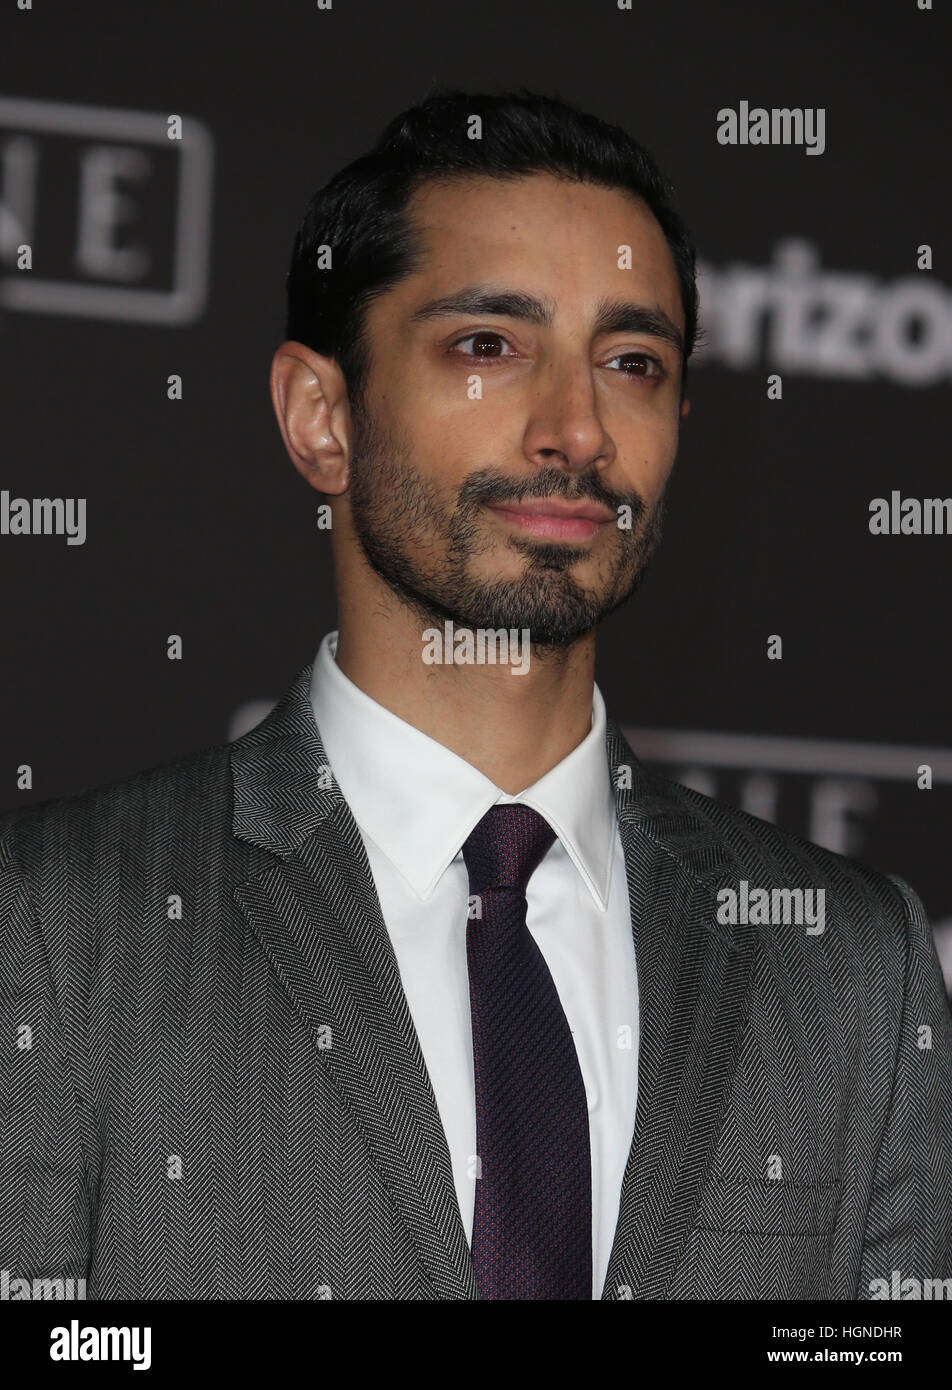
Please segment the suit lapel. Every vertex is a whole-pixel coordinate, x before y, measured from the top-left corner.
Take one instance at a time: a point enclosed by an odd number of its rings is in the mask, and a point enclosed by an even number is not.
[[[316,1044],[316,1057],[325,1065],[360,1126],[397,1209],[413,1237],[431,1287],[421,1289],[421,1295],[443,1299],[476,1298],[475,1277],[457,1201],[449,1152],[434,1096],[408,1008],[360,832],[333,779],[319,775],[327,761],[313,717],[309,693],[310,667],[305,667],[263,723],[233,745],[234,834],[259,849],[255,869],[235,888],[237,899]]]
[[[640,764],[613,720],[608,721],[607,749],[625,858],[636,959],[640,1023],[637,1108],[633,1138],[623,1181],[619,1216],[602,1298],[664,1299],[692,1226],[729,1096],[751,988],[757,928],[721,926],[716,919],[718,889],[736,882],[744,872],[719,833],[664,778],[653,778]],[[624,767],[630,768],[631,786],[618,785]]]

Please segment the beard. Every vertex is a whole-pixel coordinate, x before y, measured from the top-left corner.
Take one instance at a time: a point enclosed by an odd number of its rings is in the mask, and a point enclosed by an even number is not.
[[[426,626],[451,621],[455,627],[527,631],[534,653],[565,654],[572,643],[593,629],[638,590],[661,537],[664,493],[650,510],[638,492],[608,493],[595,471],[573,476],[557,468],[540,468],[528,478],[511,480],[491,468],[470,473],[458,492],[455,510],[449,515],[438,487],[412,468],[410,446],[380,425],[359,400],[352,403],[353,443],[350,496],[353,527],[368,565]],[[571,572],[585,551],[576,545],[515,533],[506,544],[526,558],[520,578],[483,579],[474,573],[473,561],[500,544],[499,536],[484,516],[485,504],[516,502],[542,497],[601,503],[615,512],[621,504],[631,508],[631,530],[606,526],[595,588],[584,588]]]

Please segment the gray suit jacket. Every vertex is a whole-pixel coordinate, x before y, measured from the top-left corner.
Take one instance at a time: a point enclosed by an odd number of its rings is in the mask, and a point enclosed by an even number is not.
[[[268,717],[245,737],[77,796],[0,816],[0,1264],[14,1278],[85,1277],[89,1298],[474,1299],[477,1293],[446,1142],[358,829],[336,786],[318,771],[326,762],[309,701],[306,666]],[[912,889],[646,770],[610,720],[606,742],[625,853],[638,972],[641,1024],[637,1113],[604,1296],[608,1299],[871,1299],[883,1280],[952,1278],[952,1022],[926,917]],[[719,923],[717,891],[744,880],[753,887],[825,889],[826,929]]]

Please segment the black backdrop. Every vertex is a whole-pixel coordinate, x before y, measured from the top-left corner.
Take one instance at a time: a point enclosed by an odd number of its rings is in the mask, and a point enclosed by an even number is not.
[[[0,809],[77,791],[234,735],[256,720],[335,622],[328,533],[316,528],[316,499],[285,458],[266,391],[270,356],[282,336],[283,280],[294,232],[310,192],[371,143],[386,120],[437,81],[475,90],[525,86],[560,95],[628,128],[660,160],[700,246],[707,347],[693,371],[692,404],[669,493],[664,542],[643,590],[602,629],[597,680],[641,756],[688,782],[913,882],[930,910],[948,978],[952,978],[952,884],[950,880],[949,574],[952,536],[869,534],[871,498],[950,494],[946,427],[952,359],[948,166],[948,5],[922,10],[916,0],[862,4],[618,4],[613,0],[432,5],[432,1],[278,0],[235,8],[204,0],[75,5],[49,0],[18,10],[10,0],[0,19],[0,344],[3,398],[1,488],[11,496],[86,499],[85,543],[57,535],[0,535],[3,629]],[[825,111],[824,147],[720,144],[718,112],[742,106]],[[167,660],[167,637],[182,636],[183,660]],[[769,635],[783,637],[783,660],[767,660]],[[919,765],[932,766],[932,790],[916,787]],[[182,140],[168,139],[168,116],[182,116]],[[768,400],[768,377],[780,374],[783,399]],[[169,376],[182,377],[182,399],[168,399]]]

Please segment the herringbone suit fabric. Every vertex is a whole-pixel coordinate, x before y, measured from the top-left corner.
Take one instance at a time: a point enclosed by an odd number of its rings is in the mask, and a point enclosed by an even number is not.
[[[24,808],[0,816],[0,1266],[16,1278],[85,1277],[90,1298],[476,1299],[478,1293],[442,1127],[358,829],[326,766],[309,699],[309,665],[264,721],[244,737],[75,797]],[[925,911],[909,886],[645,770],[611,720],[605,744],[625,854],[641,1008],[637,1112],[604,1299],[868,1299],[893,1270],[920,1280],[952,1277],[952,1023]],[[810,936],[801,924],[722,924],[718,891],[743,880],[762,888],[825,890],[825,931]]]

